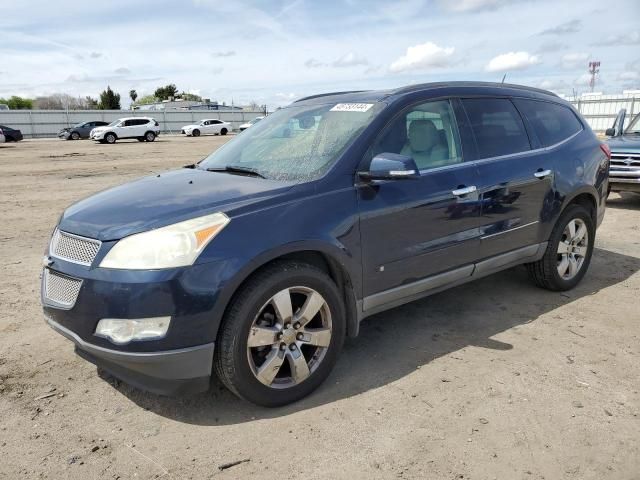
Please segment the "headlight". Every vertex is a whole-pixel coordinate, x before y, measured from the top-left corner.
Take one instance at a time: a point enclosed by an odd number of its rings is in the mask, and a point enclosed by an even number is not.
[[[106,338],[115,344],[122,345],[136,340],[138,341],[160,339],[166,335],[170,322],[170,317],[153,317],[155,318],[132,319],[101,319],[96,328],[95,335]]]
[[[206,246],[230,221],[225,214],[221,212],[189,220],[153,230],[129,236],[118,241],[101,262],[99,267],[119,269],[163,269],[191,265]]]

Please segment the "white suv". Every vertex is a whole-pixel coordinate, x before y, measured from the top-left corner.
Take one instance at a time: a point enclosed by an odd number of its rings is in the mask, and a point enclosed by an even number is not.
[[[93,129],[90,134],[90,138],[99,142],[113,144],[119,139],[123,139],[134,138],[141,142],[144,141],[153,142],[160,132],[160,128],[158,122],[149,117],[133,117],[129,118],[122,118],[117,120],[106,126],[98,127]]]
[[[203,119],[199,123],[182,127],[181,132],[183,134],[196,137],[202,134],[209,134],[226,135],[232,128],[231,124],[217,119]]]

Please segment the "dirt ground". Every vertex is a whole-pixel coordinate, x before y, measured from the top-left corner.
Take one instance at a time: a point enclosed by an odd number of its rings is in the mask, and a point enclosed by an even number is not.
[[[227,140],[223,137],[184,138],[161,136],[156,143],[121,142],[111,146],[82,141],[29,140],[0,147],[0,266],[0,478],[111,479],[194,478],[421,479],[640,479],[640,197],[612,195],[589,272],[577,289],[566,293],[551,293],[532,286],[523,268],[516,268],[370,318],[362,324],[360,337],[347,342],[338,364],[326,383],[307,399],[283,409],[263,409],[241,401],[215,382],[207,394],[175,399],[149,395],[96,373],[95,367],[74,355],[71,343],[44,325],[38,291],[42,253],[61,211],[75,200],[139,176],[192,163]],[[227,463],[244,462],[222,469]]]

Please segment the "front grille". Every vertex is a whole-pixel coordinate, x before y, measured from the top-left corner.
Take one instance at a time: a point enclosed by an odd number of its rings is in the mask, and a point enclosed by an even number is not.
[[[44,289],[44,294],[45,298],[59,305],[67,307],[72,307],[75,303],[82,284],[81,280],[65,276],[46,268],[43,273]]]
[[[67,233],[56,229],[52,238],[50,248],[50,254],[54,256],[71,262],[89,266],[95,258],[101,246],[100,241]]]
[[[628,153],[612,152],[610,166],[610,177],[617,178],[636,179],[640,179],[640,153]]]

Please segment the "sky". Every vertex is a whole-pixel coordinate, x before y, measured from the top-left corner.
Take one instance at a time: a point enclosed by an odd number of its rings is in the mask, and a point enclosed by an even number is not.
[[[180,0],[114,0],[95,2],[29,0],[25,1],[0,0],[0,97],[15,95],[31,97],[56,93],[95,97],[108,85],[121,94],[123,106],[129,104],[128,91],[135,88],[140,96],[152,93],[159,86],[174,82],[180,89],[219,102],[245,104],[254,101],[271,109],[306,95],[331,91],[392,88],[417,83],[448,80],[501,81],[505,73],[507,82],[536,86],[567,95],[589,91],[587,66],[590,59],[602,62],[595,91],[618,94],[625,89],[640,89],[640,1],[562,0],[411,0],[400,1],[348,0]]]

